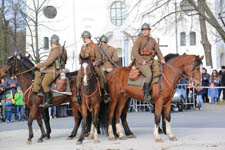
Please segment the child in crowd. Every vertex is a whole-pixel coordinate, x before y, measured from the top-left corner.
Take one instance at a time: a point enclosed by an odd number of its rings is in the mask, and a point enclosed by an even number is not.
[[[213,103],[217,102],[218,96],[219,95],[218,88],[215,88],[215,83],[213,82],[210,83],[210,88],[208,90],[208,97],[210,98],[210,102]]]
[[[6,108],[6,122],[8,122],[8,123],[12,121],[12,115],[14,111],[14,103],[15,103],[11,98],[10,94],[8,92],[6,95],[6,100],[5,104]]]
[[[17,90],[17,92],[14,97],[15,98],[16,112],[16,118],[15,116],[16,120],[18,120],[23,121],[24,119],[24,106],[23,93],[20,87],[18,87]]]

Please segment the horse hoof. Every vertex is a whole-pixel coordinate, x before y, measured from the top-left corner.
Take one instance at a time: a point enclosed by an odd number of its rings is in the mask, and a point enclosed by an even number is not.
[[[29,145],[33,142],[28,140],[26,143]]]
[[[78,142],[75,144],[80,145],[82,144],[82,141],[76,141]]]
[[[91,136],[90,134],[88,137],[89,140],[92,140],[93,138],[92,134]]]
[[[115,137],[109,137],[110,142],[111,141],[115,141]]]
[[[168,138],[172,141],[177,141],[177,139],[174,135],[173,137]]]
[[[124,140],[127,139],[123,136],[119,137],[120,140]]]
[[[69,136],[68,135],[67,140],[72,140],[74,138],[71,136]]]
[[[45,136],[44,138],[45,140],[49,140],[50,138],[50,136]]]
[[[156,139],[154,140],[158,143],[163,143],[163,141],[160,137],[160,139]]]
[[[94,144],[97,144],[101,142],[98,140],[94,140]]]
[[[88,137],[89,135],[89,133],[84,133],[84,137]]]
[[[37,143],[42,143],[43,141],[43,139],[41,138],[39,139],[38,139]]]
[[[129,138],[136,138],[136,136],[132,134],[127,136]]]

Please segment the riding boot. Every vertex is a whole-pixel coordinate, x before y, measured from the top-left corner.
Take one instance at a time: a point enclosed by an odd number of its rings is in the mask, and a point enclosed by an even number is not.
[[[149,92],[149,87],[150,83],[144,83],[144,101],[150,101],[151,100],[151,96]]]
[[[108,93],[108,88],[106,82],[104,85],[104,88],[102,93],[104,94],[103,99],[104,97],[104,102],[107,103],[110,101],[110,97]]]
[[[76,88],[76,95],[74,100],[76,101],[74,102],[81,104],[81,95],[80,97],[79,93],[80,95],[79,88]]]
[[[45,100],[45,104],[40,104],[40,107],[46,108],[52,106],[52,94],[49,90],[49,92],[44,92]]]

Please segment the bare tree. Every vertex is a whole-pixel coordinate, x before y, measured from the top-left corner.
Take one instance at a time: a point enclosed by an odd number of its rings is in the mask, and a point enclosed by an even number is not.
[[[41,60],[43,56],[42,56],[40,51],[41,49],[41,47],[39,45],[39,28],[41,24],[39,20],[41,13],[43,10],[45,6],[49,0],[32,0],[32,3],[30,3],[34,5],[28,5],[24,0],[22,1],[26,8],[26,12],[23,10],[18,8],[24,19],[28,30],[29,31],[29,35],[27,32],[27,36],[30,36],[30,41],[31,41],[30,45],[32,52],[31,58],[35,63],[39,63]]]

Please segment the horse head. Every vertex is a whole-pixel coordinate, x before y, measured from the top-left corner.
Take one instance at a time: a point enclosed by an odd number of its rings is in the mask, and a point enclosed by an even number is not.
[[[88,85],[88,81],[90,81],[90,78],[91,80],[94,74],[94,67],[91,61],[91,58],[89,57],[84,58],[80,56],[81,64],[81,72],[83,80],[83,85],[86,86]]]
[[[188,59],[189,63],[185,64],[183,70],[184,68],[184,72],[190,79],[190,80],[194,81],[195,85],[200,85],[201,83],[201,70],[200,72],[201,68],[200,69],[202,62],[202,61],[204,57],[204,56],[199,57],[199,56],[192,55],[191,57],[190,55],[191,59]]]

